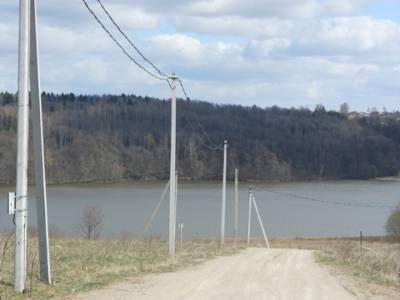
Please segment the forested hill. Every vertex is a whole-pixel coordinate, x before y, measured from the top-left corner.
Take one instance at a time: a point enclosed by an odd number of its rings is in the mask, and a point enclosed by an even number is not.
[[[228,105],[217,105],[204,102],[179,100],[177,111],[177,144],[178,168],[182,177],[193,179],[220,179],[222,169],[222,151],[212,149],[214,145],[221,145],[226,138],[229,142],[228,161],[228,173],[231,178],[235,167],[240,169],[241,179],[289,180],[311,178],[368,178],[379,176],[396,175],[400,168],[400,114],[372,114],[368,116],[349,117],[338,112],[326,111],[321,106],[317,110],[247,107]],[[56,95],[43,93],[44,125],[46,148],[47,175],[50,182],[78,182],[104,180],[139,179],[167,179],[169,174],[170,101],[130,95],[108,96],[78,96],[71,94]],[[0,93],[0,183],[12,183],[15,179],[16,145],[16,96],[6,93]]]

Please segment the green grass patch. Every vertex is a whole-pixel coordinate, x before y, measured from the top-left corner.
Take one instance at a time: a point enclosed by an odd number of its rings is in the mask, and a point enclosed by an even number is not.
[[[177,247],[176,257],[172,260],[168,255],[168,245],[166,241],[156,240],[147,241],[131,240],[100,240],[96,241],[51,239],[51,251],[53,282],[51,286],[41,283],[39,279],[37,244],[36,238],[29,238],[28,269],[26,288],[26,293],[19,295],[15,294],[13,287],[14,266],[13,245],[7,249],[6,254],[0,257],[2,266],[0,272],[0,300],[39,299],[49,299],[60,298],[70,294],[87,291],[99,288],[127,278],[144,275],[149,273],[172,272],[188,266],[195,265],[220,255],[234,254],[239,248],[228,242],[224,249],[220,250],[216,241],[210,240],[190,240],[183,242],[183,248]],[[4,248],[5,238],[0,235],[0,251]]]

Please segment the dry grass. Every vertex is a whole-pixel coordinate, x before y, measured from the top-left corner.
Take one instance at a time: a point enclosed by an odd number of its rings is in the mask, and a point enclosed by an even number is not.
[[[37,241],[35,237],[30,237],[29,243],[27,289],[24,295],[16,295],[13,290],[13,239],[7,239],[5,235],[0,235],[0,300],[21,299],[47,299],[62,298],[67,295],[79,292],[95,289],[129,277],[139,276],[150,273],[170,272],[214,258],[215,256],[232,254],[246,247],[246,241],[242,240],[235,246],[232,240],[227,241],[223,251],[219,249],[217,240],[209,240],[195,239],[185,241],[181,250],[178,244],[176,259],[170,259],[167,252],[168,248],[167,242],[156,239],[141,241],[124,238],[120,240],[100,240],[96,241],[55,239],[51,239],[51,249],[53,280],[53,286],[48,286],[38,281],[38,268]],[[320,262],[339,268],[343,268],[350,271],[355,275],[379,284],[400,286],[399,274],[400,270],[400,246],[380,238],[369,238],[365,240],[362,256],[357,238],[297,238],[293,239],[272,239],[270,243],[273,248],[289,248],[318,250],[317,258]],[[264,247],[264,240],[253,240],[250,246],[257,247]]]
[[[288,248],[317,250],[316,255],[317,260],[321,263],[326,264],[350,273],[354,276],[365,279],[370,282],[380,285],[387,285],[400,288],[400,245],[381,237],[368,237],[364,239],[362,251],[359,242],[359,238],[348,238],[341,237],[337,238],[317,238],[271,239],[271,246],[275,248]],[[252,241],[252,246],[259,246],[263,245],[263,240]]]
[[[168,247],[167,242],[159,240],[136,241],[127,239],[115,241],[111,240],[88,241],[84,240],[68,240],[56,239],[51,241],[51,249],[53,280],[53,286],[47,286],[38,280],[37,238],[30,238],[28,260],[29,258],[26,293],[22,295],[16,295],[13,290],[13,248],[9,249],[3,259],[3,267],[0,284],[0,300],[19,299],[46,299],[61,298],[66,295],[98,288],[128,277],[139,276],[146,273],[169,272],[210,259],[218,255],[231,254],[239,250],[229,241],[223,251],[219,250],[217,241],[205,240],[193,240],[185,241],[181,250],[178,246],[175,259],[168,258]],[[4,244],[4,239],[0,237],[0,250]]]
[[[366,241],[361,249],[359,242],[348,240],[346,241],[340,241],[321,252],[317,254],[318,261],[332,266],[343,268],[351,272],[352,275],[365,279],[373,283],[400,287],[400,245],[394,243],[382,241]]]

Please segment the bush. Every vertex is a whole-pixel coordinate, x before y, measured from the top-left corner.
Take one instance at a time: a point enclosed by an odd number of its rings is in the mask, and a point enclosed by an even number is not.
[[[90,240],[96,239],[100,236],[101,228],[101,223],[102,225],[104,215],[101,209],[95,206],[86,206],[83,211],[80,226],[80,230],[83,237],[84,238]]]
[[[393,238],[400,243],[400,206],[392,213],[387,221],[386,226],[386,230],[389,237]]]

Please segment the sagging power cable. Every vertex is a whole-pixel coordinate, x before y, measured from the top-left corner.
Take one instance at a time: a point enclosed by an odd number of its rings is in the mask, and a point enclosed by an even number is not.
[[[333,200],[327,200],[319,199],[302,195],[272,190],[267,188],[261,188],[256,188],[262,191],[292,198],[304,200],[326,204],[344,206],[356,207],[367,208],[390,209],[394,209],[396,207],[387,205],[371,204],[365,204],[357,203],[345,202]]]
[[[166,81],[171,89],[172,87],[171,80],[176,80],[180,87],[186,99],[190,100],[189,96],[181,79],[177,77],[173,79],[164,72],[159,68],[148,58],[142,52],[121,28],[108,10],[104,5],[101,0],[96,0],[99,4],[104,12],[108,17],[112,23],[116,28],[132,47],[141,57],[144,61],[150,65],[158,74],[156,74],[148,69],[142,64],[133,57],[117,39],[99,18],[94,11],[90,6],[86,0],[81,0],[87,9],[101,27],[128,58],[136,65],[141,69],[151,76],[157,79],[161,80]],[[208,135],[197,119],[197,124],[200,130],[203,137],[200,137],[201,143],[207,148],[211,150],[222,150],[224,146],[213,143]],[[192,129],[192,130],[197,131],[190,120],[185,116],[184,118],[187,123]]]
[[[127,41],[134,49],[143,59],[145,61],[154,69],[158,72],[158,74],[164,77],[168,77],[168,75],[162,71],[148,58],[141,51],[135,44],[121,28],[114,19],[111,14],[106,8],[101,1],[102,0],[97,0],[102,9],[116,28]]]
[[[149,75],[157,79],[165,81],[170,85],[168,77],[161,75],[154,74],[153,72],[149,70],[135,59],[125,48],[110,31],[99,18],[89,5],[86,0],[82,0],[83,3],[87,9],[94,18],[105,32],[106,32],[113,41],[130,60],[141,69]]]

